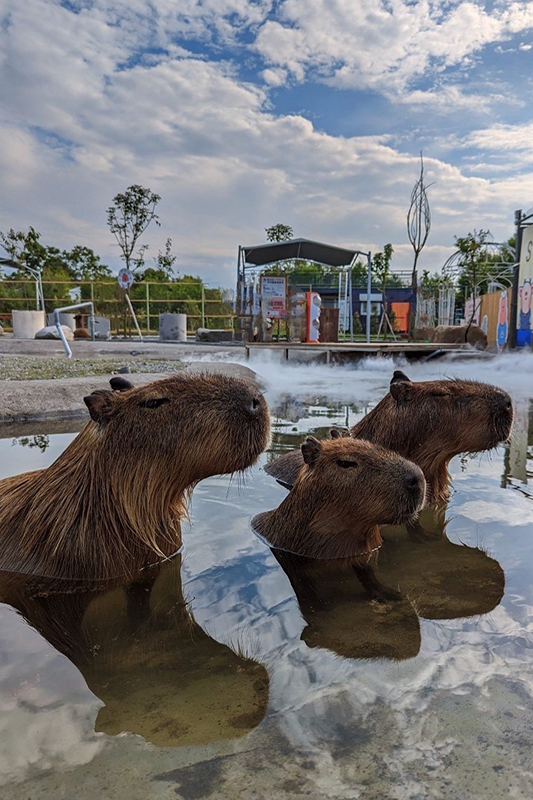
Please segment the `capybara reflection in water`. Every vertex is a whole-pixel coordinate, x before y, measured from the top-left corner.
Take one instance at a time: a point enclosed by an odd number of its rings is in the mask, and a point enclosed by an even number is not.
[[[433,504],[449,497],[449,482],[448,465],[452,457],[461,453],[473,453],[491,449],[507,439],[512,428],[513,410],[511,399],[505,391],[487,384],[462,380],[444,380],[421,382],[412,382],[402,371],[395,371],[390,386],[390,391],[377,406],[350,430],[350,436],[355,439],[363,439],[389,449],[418,464],[424,473],[427,485],[426,503]],[[289,489],[293,486],[303,461],[300,451],[293,451],[267,465],[266,471]]]
[[[368,570],[374,569],[377,583],[399,591],[397,602],[388,602],[391,597],[369,597],[366,588],[353,579],[353,570],[359,561],[352,559],[339,560],[332,563],[301,557],[279,550],[272,551],[289,579],[306,623],[300,638],[310,647],[326,648],[341,656],[351,658],[368,658],[407,659],[417,655],[421,644],[420,618],[435,620],[469,618],[489,613],[499,605],[504,594],[505,576],[500,564],[481,549],[451,542],[445,532],[444,507],[422,509],[418,519],[418,534],[415,539],[405,526],[385,527],[381,530],[385,544],[367,563]],[[383,601],[378,605],[368,599]]]
[[[310,436],[301,447],[304,466],[300,471],[293,489],[277,509],[257,515],[252,522],[253,527],[270,545],[304,556],[321,559],[335,559],[369,553],[381,545],[380,524],[410,522],[422,507],[425,493],[425,482],[421,469],[397,454],[363,440],[336,437],[322,442]]]
[[[96,718],[94,730],[111,735],[128,732],[140,735],[153,744],[166,747],[202,745],[240,737],[250,732],[264,717],[268,702],[268,673],[263,666],[211,638],[192,617],[182,593],[181,555],[143,571],[127,581],[78,586],[73,583],[0,572],[0,602],[9,604],[58,651],[69,659],[81,672],[89,688],[103,703]]]
[[[250,382],[220,375],[177,375],[135,389],[121,376],[111,380],[114,391],[98,391],[84,398],[92,419],[50,467],[0,481],[0,565],[1,569],[65,578],[108,578],[132,573],[163,556],[170,556],[181,545],[180,520],[186,512],[187,495],[198,481],[208,476],[244,470],[255,462],[269,441],[269,411],[261,392]]]

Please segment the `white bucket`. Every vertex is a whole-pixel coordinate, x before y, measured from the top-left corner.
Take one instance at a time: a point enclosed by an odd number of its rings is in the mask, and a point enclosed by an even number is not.
[[[160,341],[168,341],[187,342],[187,315],[183,313],[166,313],[159,315],[159,335]]]
[[[19,339],[34,339],[37,332],[46,326],[44,311],[12,310],[13,337]]]

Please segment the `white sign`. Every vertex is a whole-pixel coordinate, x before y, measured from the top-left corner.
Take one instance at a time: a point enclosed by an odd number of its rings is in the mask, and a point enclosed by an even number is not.
[[[126,268],[121,268],[118,274],[118,283],[120,287],[126,290],[129,289],[132,285],[134,281],[134,277],[131,271]]]
[[[261,301],[263,318],[282,317],[286,316],[286,298],[287,290],[286,277],[274,276],[261,276]]]

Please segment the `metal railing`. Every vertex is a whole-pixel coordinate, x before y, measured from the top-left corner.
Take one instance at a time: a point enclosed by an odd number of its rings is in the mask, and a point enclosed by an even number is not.
[[[222,327],[234,331],[236,317],[230,305],[221,298],[217,290],[206,287],[200,282],[163,283],[142,281],[134,283],[130,291],[131,302],[143,333],[148,334],[157,334],[159,327],[159,314],[166,312],[182,312],[187,314],[189,334],[195,334],[197,327]],[[113,334],[121,334],[133,322],[127,312],[124,296],[117,286],[116,281],[43,281],[45,311],[49,313],[69,301],[74,304],[92,302],[95,315],[109,317]],[[4,321],[10,318],[10,312],[14,309],[33,309],[35,305],[35,283],[31,280],[6,280],[0,280],[0,316]]]

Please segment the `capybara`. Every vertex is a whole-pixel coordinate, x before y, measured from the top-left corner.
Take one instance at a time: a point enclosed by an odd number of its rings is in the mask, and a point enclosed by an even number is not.
[[[87,329],[82,327],[83,328],[76,328],[74,331],[74,339],[91,339],[91,335]]]
[[[250,732],[263,719],[268,703],[268,673],[263,666],[211,638],[193,618],[183,597],[181,575],[181,555],[138,573],[133,580],[96,585],[73,586],[68,582],[11,573],[0,573],[0,602],[9,604],[58,651],[69,659],[81,672],[89,688],[103,703],[96,718],[95,731],[112,735],[128,732],[140,735],[153,744],[164,747],[202,745],[240,737]]]
[[[479,326],[466,324],[459,326],[437,326],[434,330],[431,341],[435,343],[468,344],[477,349],[484,350],[488,347],[488,339],[486,334]]]
[[[244,380],[218,375],[182,373],[136,389],[120,375],[110,381],[114,391],[100,390],[84,398],[92,419],[49,468],[0,480],[0,565],[1,569],[65,578],[108,578],[132,573],[163,556],[170,556],[180,545],[180,519],[185,513],[188,494],[197,482],[208,476],[244,470],[255,462],[268,443],[269,415],[265,400],[257,388]]]
[[[77,339],[91,339],[91,336],[87,327],[88,315],[79,313],[74,316],[75,321],[74,338]]]
[[[371,412],[351,428],[350,435],[356,439],[365,439],[395,452],[419,465],[423,471],[427,485],[426,503],[433,504],[449,497],[449,482],[448,465],[452,457],[465,452],[472,453],[492,449],[507,439],[512,428],[513,410],[511,399],[505,391],[487,384],[462,380],[445,380],[413,382],[401,371],[395,371],[390,386],[390,391]],[[299,450],[284,455],[264,468],[288,489],[292,487],[304,460]]]
[[[400,523],[412,520],[422,507],[425,493],[425,481],[421,469],[397,454],[363,440],[339,437],[320,442],[309,436],[301,448],[304,465],[299,474],[293,489],[277,509],[257,515],[252,521],[253,528],[272,546],[303,556],[321,559],[335,559],[368,554],[381,545],[379,525],[393,522]]]
[[[392,603],[368,593],[353,577],[353,567],[359,563],[352,559],[330,563],[293,555],[279,550],[272,551],[288,577],[297,597],[300,609],[306,625],[300,637],[308,646],[326,648],[343,657],[405,659],[417,656],[421,640],[419,618],[439,620],[473,617],[488,613],[498,606],[504,594],[505,576],[499,563],[480,549],[450,542],[445,533],[444,507],[421,510],[417,523],[420,529],[427,528],[427,535],[414,538],[405,526],[383,527],[382,532],[386,546],[373,555],[368,565],[376,572],[376,580],[399,591],[398,600]],[[368,599],[385,601],[385,605],[377,606]]]

